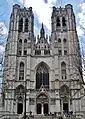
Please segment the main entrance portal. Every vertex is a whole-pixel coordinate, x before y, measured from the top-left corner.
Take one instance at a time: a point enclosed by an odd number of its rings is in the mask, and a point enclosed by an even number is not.
[[[48,114],[48,104],[37,104],[37,114]]]
[[[37,97],[36,101],[37,105],[37,109],[35,110],[37,110],[37,114],[48,114],[49,110],[49,108],[48,104],[49,104],[48,98],[45,94],[41,94]]]

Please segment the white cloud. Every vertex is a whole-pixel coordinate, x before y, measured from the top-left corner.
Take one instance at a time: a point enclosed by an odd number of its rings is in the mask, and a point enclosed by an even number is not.
[[[77,32],[80,37],[80,41],[81,53],[83,58],[81,59],[83,59],[82,63],[83,77],[85,83],[85,55],[84,57],[85,51],[82,51],[82,48],[85,47],[85,40],[84,42],[85,36],[84,37],[85,33],[85,2],[82,0],[79,6],[80,11],[77,15],[77,19],[78,23]]]
[[[5,41],[7,37],[8,33],[7,27],[6,26],[4,22],[2,21],[0,21],[0,57],[2,55],[5,50]]]
[[[79,26],[77,27],[78,35],[81,36],[85,34],[85,29],[84,31],[85,27],[85,3],[83,2],[78,6],[80,7],[80,11],[77,15],[78,22]]]
[[[34,14],[37,14],[39,22],[40,23],[44,22],[43,23],[50,31],[51,27],[51,23],[50,25],[51,19],[51,15],[53,3],[54,5],[56,2],[56,0],[48,0],[48,4],[47,2],[45,5],[44,0],[25,0],[25,7],[30,7],[30,5],[33,9]],[[19,2],[21,1],[23,0],[19,0]]]
[[[78,36],[82,37],[80,36],[84,35],[84,32],[80,27],[79,25],[77,28],[77,29]]]
[[[0,54],[4,54],[3,53],[5,50],[5,46],[1,45],[0,46]]]
[[[4,22],[0,22],[0,37],[7,37],[8,31],[6,26]]]
[[[19,0],[19,1],[22,5],[24,2],[24,0]]]

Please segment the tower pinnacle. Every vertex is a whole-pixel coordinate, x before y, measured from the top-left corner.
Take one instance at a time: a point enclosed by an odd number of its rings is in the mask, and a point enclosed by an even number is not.
[[[45,33],[43,25],[43,22],[42,25],[40,32],[40,37],[45,37]]]

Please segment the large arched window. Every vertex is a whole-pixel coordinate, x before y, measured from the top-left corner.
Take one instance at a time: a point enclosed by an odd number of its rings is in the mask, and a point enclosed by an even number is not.
[[[20,63],[19,72],[19,80],[24,80],[24,63],[22,62]]]
[[[22,17],[19,21],[19,32],[22,32],[23,30],[23,21]]]
[[[28,32],[28,19],[25,19],[25,30],[23,31]]]
[[[49,88],[49,72],[47,68],[44,63],[41,63],[37,69],[36,74],[36,89],[38,89],[42,86],[40,85],[44,85],[45,88]]]
[[[66,64],[67,63],[63,62],[61,64],[61,75],[62,79],[66,79],[67,78],[66,75]]]

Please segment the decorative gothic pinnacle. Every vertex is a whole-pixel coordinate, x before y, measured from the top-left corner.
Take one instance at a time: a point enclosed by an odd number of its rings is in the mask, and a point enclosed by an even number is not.
[[[43,22],[42,25],[40,32],[40,37],[45,37],[45,33],[43,25]]]

